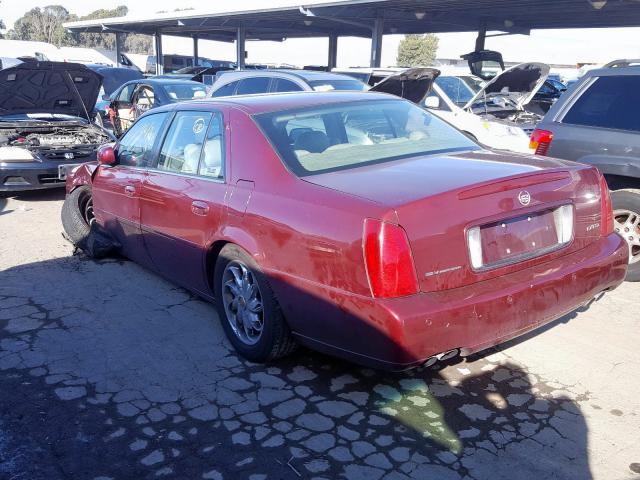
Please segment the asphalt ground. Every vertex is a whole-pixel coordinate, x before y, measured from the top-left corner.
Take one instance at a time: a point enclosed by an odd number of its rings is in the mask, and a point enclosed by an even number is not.
[[[640,479],[640,357],[639,340],[640,284],[625,284],[585,310],[567,316],[522,339],[454,365],[399,374],[374,371],[303,349],[287,359],[266,366],[249,363],[236,355],[225,338],[214,307],[122,257],[96,261],[77,254],[62,237],[59,217],[64,193],[57,191],[27,194],[0,200],[0,480],[114,479],[402,479],[437,480],[462,479]]]

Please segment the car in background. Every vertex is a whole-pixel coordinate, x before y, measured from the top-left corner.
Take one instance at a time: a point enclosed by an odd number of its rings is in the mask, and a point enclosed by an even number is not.
[[[236,68],[225,66],[208,67],[202,66],[191,66],[176,71],[172,73],[153,77],[156,78],[165,78],[176,79],[178,78],[195,81],[210,86],[215,82],[218,72],[234,70]]]
[[[597,167],[604,175],[612,191],[612,198],[615,229],[628,243],[630,261],[627,280],[640,282],[640,114],[640,66],[617,66],[608,68],[590,70],[564,95],[553,105],[531,136],[531,143],[537,155],[572,160]]]
[[[99,92],[97,101],[93,111],[93,118],[95,123],[104,128],[110,131],[114,130],[109,114],[109,107],[113,93],[127,82],[145,78],[139,70],[124,68],[117,68],[96,64],[87,64],[86,66],[102,76],[102,86]]]
[[[121,136],[139,116],[151,109],[168,104],[205,97],[207,93],[206,88],[203,84],[189,80],[177,79],[170,79],[162,77],[129,81],[112,93],[108,109],[108,115],[110,123],[116,136]]]
[[[607,185],[597,169],[586,165],[483,149],[450,125],[408,101],[382,94],[359,92],[304,93],[257,95],[186,102],[154,109],[140,118],[116,145],[101,148],[98,165],[83,165],[68,180],[61,221],[69,238],[90,255],[107,254],[109,247],[209,300],[215,300],[224,331],[239,353],[253,362],[270,361],[293,351],[297,343],[363,364],[395,370],[433,364],[441,359],[464,357],[531,331],[576,309],[623,282],[627,267],[627,245],[613,232]]]
[[[252,94],[304,91],[331,91],[335,90],[358,91],[365,91],[369,87],[362,82],[349,76],[326,72],[307,70],[291,70],[283,69],[274,70],[267,69],[263,70],[247,70],[218,72],[218,78],[213,85],[210,91],[210,97],[217,97]]]
[[[101,76],[82,65],[62,62],[34,62],[21,63],[12,67],[0,70],[0,192],[4,193],[58,187],[63,186],[67,170],[84,162],[95,161],[97,148],[102,144],[115,140],[108,132],[93,123],[89,112],[93,110],[102,81]]]
[[[172,54],[163,55],[163,73],[171,73],[184,68],[194,66],[193,57],[191,56]],[[203,57],[198,57],[198,65],[208,67],[224,67],[235,68],[235,63],[233,62],[221,60],[214,60]],[[154,75],[156,72],[156,67],[157,59],[155,55],[148,55],[144,74]]]
[[[534,111],[544,116],[550,108],[562,95],[568,88],[562,83],[558,81],[550,79],[547,79],[539,89],[531,100],[527,105],[527,109],[530,111]]]
[[[490,147],[524,153],[531,153],[529,146],[529,136],[540,116],[527,111],[521,106],[533,92],[529,91],[517,91],[524,86],[517,80],[528,67],[524,65],[515,70],[509,69],[480,87],[481,82],[474,75],[462,74],[458,70],[441,72],[439,68],[427,68],[403,69],[375,85],[371,90],[394,94],[407,98],[453,125],[471,138]],[[542,67],[534,67],[529,74],[545,74]]]

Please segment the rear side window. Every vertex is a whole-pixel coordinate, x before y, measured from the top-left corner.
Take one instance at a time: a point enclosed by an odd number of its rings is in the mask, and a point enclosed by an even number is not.
[[[254,94],[265,93],[269,91],[270,77],[255,77],[241,80],[237,90],[238,95],[250,94]]]
[[[155,141],[161,130],[168,113],[159,113],[140,118],[125,134],[119,142],[117,150],[118,164],[139,167],[147,167],[151,165],[153,159],[151,157]]]
[[[285,79],[275,79],[275,85],[272,90],[274,92],[290,92],[301,91],[303,90],[299,85],[292,81]]]
[[[640,76],[607,76],[597,78],[576,101],[562,119],[562,123],[632,131],[640,131],[640,93]]]

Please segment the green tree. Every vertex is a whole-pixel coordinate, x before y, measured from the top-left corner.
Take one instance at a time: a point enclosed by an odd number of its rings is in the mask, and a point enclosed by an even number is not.
[[[401,41],[398,48],[397,63],[400,66],[414,67],[415,66],[427,66],[432,64],[436,57],[439,38],[433,34],[410,34],[405,36]]]
[[[9,33],[9,38],[19,40],[41,41],[51,43],[60,46],[70,41],[70,35],[64,28],[62,23],[75,19],[63,6],[57,5],[50,5],[42,8],[38,7],[31,9],[22,17],[15,22],[14,27]]]

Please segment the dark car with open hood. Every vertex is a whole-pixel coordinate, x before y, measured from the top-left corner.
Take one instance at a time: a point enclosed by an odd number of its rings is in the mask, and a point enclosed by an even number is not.
[[[53,62],[34,62],[20,64],[0,71],[0,192],[11,192],[64,186],[66,171],[76,165],[95,160],[98,146],[113,141],[114,137],[90,120],[102,82],[102,76],[80,64]]]

